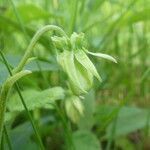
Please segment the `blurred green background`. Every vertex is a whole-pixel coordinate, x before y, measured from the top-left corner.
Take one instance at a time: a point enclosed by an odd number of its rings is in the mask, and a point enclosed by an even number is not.
[[[78,125],[71,125],[73,137],[73,142],[77,150],[94,150],[103,149],[132,150],[137,149],[150,150],[150,120],[150,40],[150,0],[19,0],[0,0],[0,32],[1,48],[12,68],[17,65],[35,32],[41,27],[47,24],[53,24],[62,27],[69,36],[73,31],[85,33],[86,41],[89,50],[95,52],[100,52],[108,54],[116,58],[119,64],[114,64],[105,60],[91,58],[103,79],[102,84],[95,80],[94,87],[87,96],[85,115],[82,120]],[[20,81],[21,90],[32,89],[42,90],[54,86],[62,86],[66,83],[66,78],[57,64],[55,58],[54,47],[49,36],[54,34],[49,32],[42,37],[34,50],[34,55],[38,57],[38,60],[28,65],[27,68],[33,71],[33,74],[25,78]],[[46,148],[54,150],[65,149],[62,127],[59,123],[59,118],[54,110],[43,110],[39,112],[37,109],[32,112],[35,119],[40,118],[43,120],[41,124],[40,132]],[[37,149],[31,128],[24,112],[18,113],[12,110],[11,115],[11,120],[8,116],[8,128],[13,146],[16,150],[19,143],[23,150]],[[9,74],[1,58],[0,59],[0,86]],[[84,146],[91,142],[91,148]],[[14,89],[12,96],[16,93]],[[88,131],[83,132],[86,128]],[[12,116],[15,112],[15,117]],[[25,129],[28,129],[25,134]],[[31,144],[26,145],[27,142]]]

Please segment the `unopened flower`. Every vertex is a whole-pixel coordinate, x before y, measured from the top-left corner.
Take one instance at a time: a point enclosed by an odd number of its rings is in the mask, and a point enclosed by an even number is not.
[[[116,63],[116,60],[112,57],[108,55],[100,53],[93,53],[87,50],[84,46],[84,35],[83,33],[77,34],[78,33],[73,33],[70,38],[64,37],[56,37],[58,36],[52,37],[52,40],[57,50],[57,59],[58,63],[62,66],[63,70],[65,71],[68,76],[69,80],[69,86],[73,93],[73,94],[78,95],[84,94],[85,93],[92,87],[93,79],[94,75],[100,82],[101,80],[101,78],[96,69],[94,65],[87,55],[89,54],[95,56],[107,59]]]
[[[72,122],[77,123],[80,119],[82,115],[83,117],[84,112],[84,108],[82,103],[80,99],[78,98],[80,97],[75,96],[71,96],[65,100],[65,107],[67,116],[69,117]]]

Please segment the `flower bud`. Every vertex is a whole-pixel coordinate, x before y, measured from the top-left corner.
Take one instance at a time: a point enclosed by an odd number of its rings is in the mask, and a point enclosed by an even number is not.
[[[82,48],[84,45],[84,33],[82,33],[78,34],[74,32],[71,36],[70,39],[72,47],[74,50]]]
[[[67,99],[66,99],[65,103],[65,107],[67,116],[71,119],[72,122],[77,123],[80,119],[81,115],[82,117],[84,113],[84,108],[82,103],[80,99],[76,96],[72,96],[70,97]]]
[[[70,89],[74,95],[78,95],[79,96],[89,91],[92,86],[93,82],[93,77],[96,77],[100,82],[101,80],[101,78],[95,66],[88,56],[86,55],[88,54],[102,58],[103,58],[107,59],[116,63],[116,60],[112,57],[108,55],[100,53],[93,53],[88,51],[84,46],[84,34],[82,33],[78,34],[74,32],[71,36],[70,38],[66,37],[58,37],[56,36],[52,37],[52,39],[57,50],[57,60],[60,65],[65,73],[67,74],[69,81],[69,85]]]
[[[55,36],[51,37],[52,40],[54,45],[58,51],[59,49],[60,51],[60,52],[64,50],[64,49],[68,49],[68,39],[66,37],[62,37]]]
[[[88,70],[80,63],[78,61],[75,57],[74,53],[69,51],[65,51],[57,55],[57,59],[58,63],[62,66],[62,69],[67,73],[69,80],[69,86],[73,94],[78,95],[85,94],[91,87],[93,83],[93,74]]]

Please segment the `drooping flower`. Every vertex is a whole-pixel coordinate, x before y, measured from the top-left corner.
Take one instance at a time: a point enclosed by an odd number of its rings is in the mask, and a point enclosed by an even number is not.
[[[86,93],[92,87],[93,81],[93,77],[96,77],[100,82],[101,80],[101,78],[97,71],[96,67],[94,65],[90,59],[89,60],[88,54],[102,58],[104,58],[114,62],[117,63],[115,59],[111,56],[106,54],[98,53],[94,53],[87,50],[84,45],[84,34],[82,33],[78,34],[74,32],[71,36],[70,38],[64,37],[58,37],[56,36],[52,37],[52,40],[57,51],[57,60],[60,65],[64,71],[68,75],[69,81],[69,86],[74,95],[80,95]]]

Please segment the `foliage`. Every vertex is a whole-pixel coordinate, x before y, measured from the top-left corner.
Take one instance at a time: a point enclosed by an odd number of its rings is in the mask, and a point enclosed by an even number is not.
[[[119,149],[123,150],[128,149],[150,149],[149,141],[150,135],[150,113],[149,108],[150,90],[149,86],[150,80],[150,53],[149,49],[150,45],[150,14],[150,4],[149,0],[128,0],[124,1],[120,0],[76,0],[72,1],[66,0],[53,0],[49,1],[35,0],[22,1],[12,0],[0,0],[0,7],[0,92],[3,96],[0,97],[0,101],[3,101],[2,97],[7,99],[6,107],[5,118],[0,119],[0,125],[4,119],[4,128],[0,150],[11,149],[17,150],[19,146],[22,150],[46,149],[91,150],[97,150],[102,149],[106,150]],[[31,40],[37,31],[46,25],[57,25],[52,27],[53,31],[44,33],[33,45]],[[33,48],[29,58],[25,59],[22,66],[18,69],[16,69],[24,54],[30,48],[30,44]],[[8,98],[4,96],[7,92],[9,94]],[[106,59],[111,61],[106,61],[100,58]],[[58,30],[54,27],[60,27]],[[117,62],[117,64],[109,62]]]

